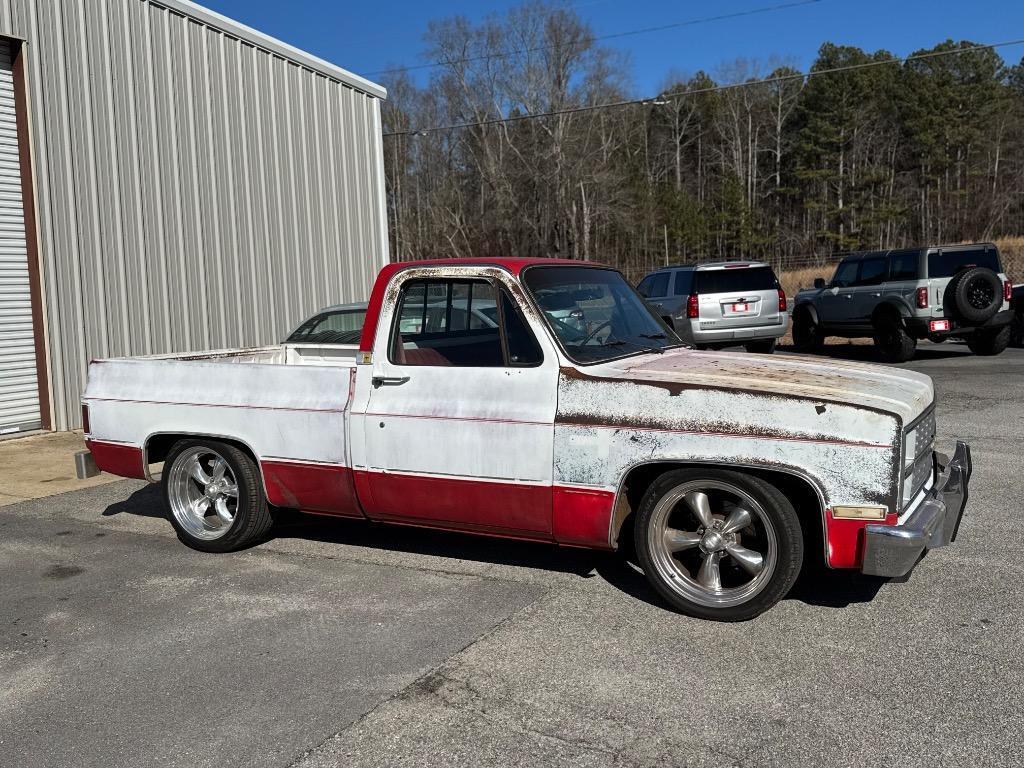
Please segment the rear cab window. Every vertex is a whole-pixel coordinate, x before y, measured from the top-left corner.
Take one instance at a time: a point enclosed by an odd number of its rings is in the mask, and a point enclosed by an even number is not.
[[[928,278],[942,278],[951,277],[965,269],[976,267],[982,267],[987,268],[998,274],[1002,272],[998,251],[994,247],[958,250],[938,250],[929,252],[927,259],[928,265]]]
[[[701,294],[709,294],[758,291],[767,290],[776,290],[781,286],[770,266],[755,266],[753,267],[730,267],[721,269],[699,270],[694,273],[694,293]]]

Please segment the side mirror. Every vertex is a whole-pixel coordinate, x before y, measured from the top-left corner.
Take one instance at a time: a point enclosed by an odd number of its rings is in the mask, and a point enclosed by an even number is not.
[[[827,286],[826,282],[823,278],[819,277],[814,279],[813,285],[814,289],[819,290],[825,289]]]

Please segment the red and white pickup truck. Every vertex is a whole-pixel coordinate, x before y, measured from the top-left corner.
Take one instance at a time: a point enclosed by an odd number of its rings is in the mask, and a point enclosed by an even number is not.
[[[743,620],[761,613],[786,595],[806,560],[882,576],[905,577],[926,551],[953,541],[965,506],[971,469],[969,448],[960,441],[951,460],[934,452],[934,395],[929,377],[901,370],[804,358],[696,351],[686,347],[615,269],[564,260],[481,259],[401,263],[387,266],[376,280],[359,346],[293,344],[185,355],[93,361],[83,405],[89,454],[79,457],[80,472],[103,471],[162,483],[170,521],[188,546],[217,553],[242,547],[266,535],[272,523],[269,506],[601,549],[615,550],[630,525],[640,565],[657,591],[678,610],[710,619]]]

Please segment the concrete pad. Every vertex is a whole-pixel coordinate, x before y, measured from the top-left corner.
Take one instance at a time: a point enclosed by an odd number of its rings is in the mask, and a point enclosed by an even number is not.
[[[84,480],[78,480],[75,473],[74,454],[86,448],[81,432],[54,432],[8,439],[0,441],[0,506],[7,505],[104,484],[121,479],[111,475],[103,474]]]
[[[290,763],[538,597],[542,589],[493,579],[281,554],[257,549],[223,556],[196,554],[169,536],[137,535],[30,511],[50,502],[35,500],[0,513],[0,766],[282,766]]]

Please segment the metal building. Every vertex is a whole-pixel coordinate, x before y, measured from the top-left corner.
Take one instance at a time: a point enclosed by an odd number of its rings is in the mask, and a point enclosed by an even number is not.
[[[0,0],[0,434],[41,428],[63,430],[80,426],[79,402],[90,358],[253,345],[278,341],[300,318],[321,306],[365,298],[375,273],[388,259],[380,117],[383,88],[185,0]]]

